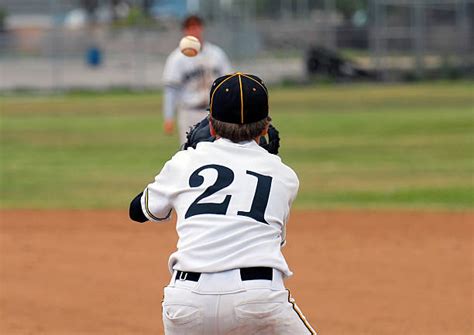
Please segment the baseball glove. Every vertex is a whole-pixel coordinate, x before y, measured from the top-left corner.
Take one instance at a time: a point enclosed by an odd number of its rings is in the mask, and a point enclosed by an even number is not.
[[[187,133],[187,137],[186,142],[182,145],[182,149],[185,150],[190,147],[195,148],[199,142],[212,142],[216,139],[210,133],[209,123],[209,119],[206,117],[198,123],[191,127]],[[259,145],[270,153],[277,155],[280,145],[280,139],[278,130],[270,123],[267,136],[260,137],[260,141]]]

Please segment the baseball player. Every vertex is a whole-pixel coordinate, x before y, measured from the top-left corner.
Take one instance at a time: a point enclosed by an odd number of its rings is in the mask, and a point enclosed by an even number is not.
[[[165,66],[163,75],[164,87],[164,100],[163,105],[164,127],[165,133],[171,134],[174,130],[175,111],[177,111],[177,118],[179,130],[180,143],[184,143],[188,129],[204,118],[207,114],[208,90],[214,79],[222,75],[231,71],[231,65],[226,55],[222,49],[215,45],[203,40],[204,22],[200,17],[193,15],[186,18],[183,22],[182,26],[184,35],[190,35],[199,39],[201,43],[201,51],[196,57],[185,57],[177,47],[168,57]]]
[[[256,76],[239,72],[215,79],[210,92],[209,117],[211,134],[217,138],[214,142],[201,142],[177,153],[166,163],[153,182],[130,203],[130,216],[132,220],[162,222],[169,219],[172,209],[176,211],[178,240],[177,249],[169,258],[170,282],[164,291],[163,316],[165,334],[207,335],[220,334],[265,335],[316,334],[285,288],[284,279],[292,275],[280,248],[286,243],[286,227],[291,205],[296,196],[299,182],[295,172],[283,163],[279,157],[271,154],[257,144],[261,136],[265,135],[270,123],[267,90],[262,80]]]

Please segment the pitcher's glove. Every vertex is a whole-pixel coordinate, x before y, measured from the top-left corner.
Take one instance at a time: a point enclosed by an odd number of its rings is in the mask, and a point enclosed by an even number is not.
[[[210,135],[209,119],[206,117],[201,121],[193,126],[187,133],[187,137],[186,142],[182,145],[182,149],[185,150],[190,147],[195,148],[199,142],[213,142],[216,138]],[[279,131],[270,123],[267,136],[260,137],[260,141],[259,145],[270,153],[277,155],[279,150],[280,142]]]

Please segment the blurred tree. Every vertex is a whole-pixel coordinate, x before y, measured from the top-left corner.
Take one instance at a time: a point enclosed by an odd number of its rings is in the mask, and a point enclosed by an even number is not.
[[[89,21],[95,21],[95,13],[97,9],[99,4],[99,0],[81,0],[80,2],[81,6],[87,13]]]
[[[109,5],[112,16],[112,19],[114,23],[118,23],[117,22],[125,19],[129,16],[131,8],[131,1],[127,0],[110,0]]]
[[[110,0],[110,8],[112,13],[112,17],[113,21],[117,21],[118,19],[118,14],[116,9],[120,3],[122,1],[120,0]]]
[[[255,5],[256,15],[260,17],[275,17],[279,16],[280,5],[279,5],[278,1],[270,0],[256,0]]]
[[[368,7],[368,0],[335,0],[335,8],[343,15],[345,20],[347,21],[351,20],[351,19],[353,15],[357,10],[364,9],[366,10]]]
[[[6,27],[6,23],[7,12],[5,8],[0,7],[0,32],[5,31]]]
[[[151,8],[153,4],[154,1],[152,0],[142,0],[142,5],[143,15],[147,17],[151,16]]]
[[[262,17],[277,17],[281,16],[282,6],[296,12],[298,7],[298,2],[304,3],[309,10],[320,9],[324,8],[325,1],[317,0],[277,0],[279,1],[271,0],[255,0],[255,8],[257,16]],[[369,0],[329,0],[333,2],[333,7],[343,15],[345,20],[350,20],[355,12],[358,10],[367,10]]]

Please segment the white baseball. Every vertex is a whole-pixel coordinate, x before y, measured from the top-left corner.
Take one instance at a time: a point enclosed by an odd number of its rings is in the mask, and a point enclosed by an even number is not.
[[[192,57],[196,56],[199,52],[201,48],[201,44],[199,40],[196,37],[192,36],[185,36],[180,40],[179,47],[181,51],[185,56]]]

